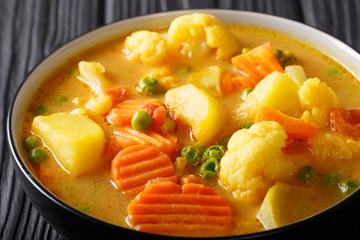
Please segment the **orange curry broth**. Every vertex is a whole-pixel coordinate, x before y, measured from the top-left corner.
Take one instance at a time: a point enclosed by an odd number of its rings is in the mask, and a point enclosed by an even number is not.
[[[129,61],[123,51],[124,37],[103,43],[78,54],[59,67],[45,79],[42,85],[30,101],[24,116],[23,133],[24,139],[31,134],[30,127],[34,116],[33,111],[36,106],[43,105],[47,107],[48,111],[45,115],[60,112],[69,112],[77,108],[83,107],[87,101],[93,94],[90,88],[84,83],[77,79],[77,65],[80,60],[100,62],[106,70],[105,77],[113,82],[114,86],[128,86],[130,99],[147,98],[136,91],[136,86],[140,78],[147,75],[152,68],[136,61]],[[99,219],[125,227],[130,227],[126,222],[128,204],[133,199],[120,193],[111,183],[110,168],[111,159],[104,157],[102,166],[95,172],[79,177],[73,177],[60,166],[48,149],[50,158],[40,164],[35,163],[29,160],[29,165],[40,182],[55,195],[71,206]],[[336,93],[340,101],[341,106],[348,108],[360,107],[360,85],[358,81],[335,62],[311,47],[298,42],[284,35],[267,30],[233,25],[229,27],[231,31],[242,47],[252,48],[269,41],[276,47],[293,52],[297,58],[296,64],[301,65],[304,69],[308,78],[317,77],[328,84]],[[256,215],[261,203],[252,204],[241,203],[228,191],[218,183],[218,179],[210,180],[202,180],[202,183],[215,190],[227,199],[234,209],[236,227],[230,235],[255,232],[265,230]],[[318,208],[323,209],[330,206],[345,196],[335,191],[315,183],[309,187],[309,191],[318,191],[320,197],[324,200]],[[321,173],[322,169],[327,172],[336,169],[342,172],[343,176],[353,177],[360,172],[356,159],[349,159],[346,165],[337,163],[329,166],[315,166]],[[313,162],[313,157],[310,150],[305,146],[299,146],[285,155],[286,158],[291,158],[302,166]],[[218,60],[214,54],[201,61],[190,61],[192,71],[196,71],[215,64],[231,71],[233,67],[229,61]],[[228,94],[218,99],[227,111],[232,115],[241,101],[242,91]],[[179,142],[178,147],[192,143],[188,130],[178,134]],[[105,118],[92,118],[103,128],[107,139],[113,128],[106,123]],[[333,77],[327,74],[326,70],[329,65],[335,65],[342,70],[341,76]],[[225,135],[233,132],[239,127],[231,118],[224,131]],[[166,65],[175,69],[182,67],[184,63],[174,60]],[[59,95],[66,95],[68,100],[63,103],[56,103],[53,98]],[[288,179],[288,183],[299,184],[292,174]],[[185,169],[185,172],[196,173],[196,167]],[[332,131],[329,127],[320,131]],[[155,97],[163,98],[163,94]]]

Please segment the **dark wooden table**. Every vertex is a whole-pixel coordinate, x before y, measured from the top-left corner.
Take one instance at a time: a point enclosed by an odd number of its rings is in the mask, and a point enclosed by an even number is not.
[[[360,51],[360,1],[356,0],[125,0],[121,1],[110,0],[0,0],[0,119],[2,123],[0,130],[0,239],[63,239],[38,213],[22,190],[21,185],[15,173],[11,154],[7,144],[5,126],[7,111],[17,89],[29,71],[54,50],[75,37],[105,24],[144,14],[181,9],[214,8],[235,9],[265,13],[295,20],[313,26],[330,34],[350,45],[356,50]],[[325,234],[320,239],[360,239],[360,201],[349,206],[330,218],[327,224],[319,223],[318,229]],[[313,233],[308,232],[310,240]],[[293,232],[296,240],[297,233]]]

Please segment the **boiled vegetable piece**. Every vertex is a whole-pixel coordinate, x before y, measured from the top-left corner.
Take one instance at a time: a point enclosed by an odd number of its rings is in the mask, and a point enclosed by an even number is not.
[[[34,118],[31,128],[34,133],[40,137],[51,150],[60,164],[72,175],[76,176],[90,172],[96,169],[101,159],[105,143],[105,137],[102,128],[97,124],[87,117],[79,114],[61,113],[57,113],[47,116],[38,116]]]
[[[80,61],[78,65],[80,78],[79,79],[85,83],[97,94],[99,94],[102,88],[105,88],[109,86],[109,84],[105,78],[104,79],[103,73],[105,72],[105,68],[99,63],[98,62],[94,62]]]
[[[183,86],[169,90],[165,95],[165,103],[168,108],[176,114],[176,116],[182,120],[192,128],[192,131],[197,140],[204,143],[209,142],[221,133],[226,122],[226,111],[218,101],[210,95],[191,84],[188,84]]]
[[[86,104],[86,108],[87,108],[93,112],[99,114],[99,115],[103,115],[109,112],[113,105],[113,101],[111,97],[103,93],[100,93],[100,94],[89,99],[89,100]]]
[[[243,54],[238,55],[232,58],[231,61],[234,67],[242,73],[251,78],[255,80],[256,83],[260,81],[269,74],[275,71],[284,72],[282,67],[272,52],[272,42],[268,42],[247,52]]]
[[[307,79],[306,75],[302,66],[298,65],[291,65],[285,67],[285,74],[289,76],[291,79],[297,83],[299,87],[303,85],[303,84]]]
[[[173,164],[168,156],[155,148],[151,146],[143,145],[134,145],[124,149],[118,153],[112,161],[111,166],[111,176],[119,191],[129,196],[134,196],[144,190],[148,181],[161,177],[173,182],[177,182],[177,178],[175,174],[175,169]]]
[[[269,189],[258,213],[258,217],[266,229],[271,229],[285,225],[294,222],[312,215],[320,211],[319,206],[313,203],[314,196],[311,195],[314,194],[307,189],[278,182],[273,186]]]
[[[299,95],[298,97],[299,86],[290,78],[286,74],[275,71],[263,79],[246,98],[237,111],[237,117],[240,121],[241,125],[248,122],[254,122],[255,117],[259,109],[263,106],[273,108],[279,110],[286,115],[293,116],[297,114],[299,110]]]
[[[314,123],[306,121],[302,119],[297,118],[288,116],[282,113],[278,110],[266,107],[261,107],[258,112],[255,118],[255,123],[265,121],[274,121],[279,123],[284,129],[288,136],[301,139],[305,139],[312,138],[316,136],[318,132],[318,126]]]
[[[194,236],[199,237],[219,235],[228,235],[234,229],[234,218],[232,208],[225,198],[213,190],[201,184],[193,183],[186,183],[182,186],[169,181],[159,181],[146,186],[144,191],[138,194],[132,202],[128,205],[129,221],[136,230],[147,232],[179,236]]]
[[[201,89],[203,89],[207,92],[214,96],[217,96],[221,94],[221,85],[222,69],[218,66],[211,66],[209,67],[204,69],[199,72],[196,72],[191,75],[191,78],[189,82],[190,83]]]

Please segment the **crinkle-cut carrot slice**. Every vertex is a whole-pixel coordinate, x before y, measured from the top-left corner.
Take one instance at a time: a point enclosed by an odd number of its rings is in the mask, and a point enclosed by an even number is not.
[[[162,101],[158,99],[139,99],[135,100],[126,100],[119,103],[114,106],[106,117],[107,121],[112,124],[116,126],[130,125],[131,124],[131,120],[134,114],[139,110],[147,110],[150,115],[152,115],[151,113],[155,111],[155,109],[163,105]]]
[[[253,79],[257,82],[261,81],[263,78],[274,71],[284,72],[284,71],[280,64],[272,52],[272,46],[271,42],[268,42],[263,45],[255,48],[246,53],[238,55],[232,58],[232,63],[235,68],[245,75]]]
[[[130,125],[131,124],[131,120],[134,114],[136,113],[137,109],[118,108],[112,108],[106,117],[107,121],[113,125],[118,126],[126,125]]]
[[[119,129],[114,132],[110,139],[108,147],[108,156],[112,158],[122,149],[126,148],[130,146],[139,144],[152,146],[156,148],[166,154],[171,156],[175,152],[177,144],[177,138],[173,135],[169,133],[163,134],[164,135],[151,131],[141,132],[127,128],[123,129]]]
[[[346,135],[355,139],[356,140],[360,140],[360,109],[354,109],[334,108],[336,109],[331,109],[329,115],[330,125],[333,130],[338,131]]]
[[[161,181],[149,185],[140,193],[135,198],[128,207],[129,221],[136,230],[154,233],[182,236],[217,236],[230,234],[234,227],[233,211],[228,201],[215,191],[201,184],[191,183],[187,183],[182,186],[169,181]]]
[[[173,164],[168,156],[151,146],[143,145],[136,145],[125,148],[116,155],[111,164],[111,173],[112,179],[117,186],[118,190],[129,196],[134,196],[143,190],[148,181],[161,177],[165,178],[169,181],[177,182],[177,178],[175,174],[175,169]]]
[[[166,111],[164,107],[162,106],[155,108],[152,114],[150,114],[152,117],[153,121],[151,126],[151,130],[157,131],[161,130],[161,125],[165,123],[166,117]]]
[[[182,176],[180,179],[180,183],[183,185],[189,183],[196,183],[201,184],[201,181],[199,177],[194,175],[184,175],[186,176]]]

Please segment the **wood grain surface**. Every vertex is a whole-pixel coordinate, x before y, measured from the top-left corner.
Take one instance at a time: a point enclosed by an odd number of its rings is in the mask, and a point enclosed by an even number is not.
[[[5,123],[8,109],[18,87],[29,71],[54,50],[70,40],[80,35],[103,25],[144,14],[182,9],[216,8],[229,9],[235,9],[265,13],[295,20],[313,26],[334,36],[350,45],[356,50],[360,51],[360,1],[356,0],[121,0],[18,0],[0,0],[0,119],[2,123],[0,130],[0,239],[63,239],[38,213],[22,190],[21,185],[15,173],[11,154],[7,144]],[[324,228],[324,239],[329,239],[333,237],[339,239],[360,239],[360,222],[352,220],[354,217],[359,218],[360,211],[359,204],[354,204],[345,209],[333,218],[334,224]]]

